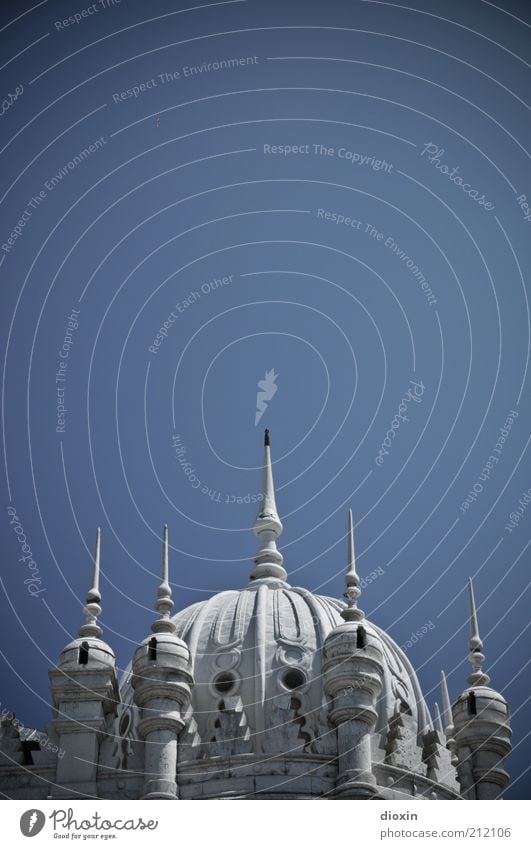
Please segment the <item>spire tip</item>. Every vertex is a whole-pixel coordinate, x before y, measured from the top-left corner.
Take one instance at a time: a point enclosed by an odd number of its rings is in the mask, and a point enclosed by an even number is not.
[[[364,612],[357,607],[357,600],[361,594],[360,584],[360,580],[356,571],[355,560],[354,535],[353,518],[352,509],[349,508],[348,515],[348,548],[347,571],[345,577],[345,589],[344,596],[347,600],[347,607],[341,613],[342,617],[345,621],[360,620],[364,618]]]
[[[261,547],[254,559],[255,567],[251,574],[251,581],[263,578],[276,578],[285,582],[287,575],[283,565],[283,557],[276,545],[276,541],[283,531],[282,523],[279,517],[276,502],[271,457],[269,429],[266,429],[264,435],[264,453],[262,495],[258,512],[253,527],[254,534],[260,539]]]

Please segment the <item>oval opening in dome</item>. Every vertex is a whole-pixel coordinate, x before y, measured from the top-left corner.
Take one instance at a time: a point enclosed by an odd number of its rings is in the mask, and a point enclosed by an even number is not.
[[[125,711],[121,718],[119,725],[119,735],[124,736],[128,729],[130,721],[129,713]]]
[[[301,670],[294,668],[290,668],[285,671],[282,677],[282,683],[287,689],[294,690],[302,686],[305,682],[305,677]]]
[[[213,685],[217,692],[222,694],[230,692],[233,688],[235,684],[235,677],[232,673],[228,672],[221,672],[214,680]]]

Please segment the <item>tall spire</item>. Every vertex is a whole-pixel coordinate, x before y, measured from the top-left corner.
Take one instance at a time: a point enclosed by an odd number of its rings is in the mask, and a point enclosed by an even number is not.
[[[171,588],[169,584],[169,550],[168,527],[165,523],[163,530],[163,545],[161,577],[161,582],[158,589],[155,608],[159,614],[158,618],[151,626],[153,632],[158,633],[162,632],[169,633],[175,633],[177,627],[170,616],[171,611],[174,605],[172,598]]]
[[[453,766],[457,767],[458,758],[456,745],[454,736],[455,730],[453,716],[445,673],[441,670],[441,685],[443,713],[442,717],[444,726],[444,734],[446,738],[446,743],[451,755],[451,762]]]
[[[276,578],[284,581],[288,575],[283,567],[283,555],[277,550],[276,541],[283,531],[283,527],[279,517],[276,504],[272,468],[269,430],[266,428],[264,436],[264,455],[262,493],[262,498],[253,529],[254,534],[258,537],[261,543],[261,548],[254,559],[255,567],[250,575],[252,581],[263,578]]]
[[[354,535],[352,509],[349,509],[348,518],[348,559],[347,572],[345,578],[345,591],[343,595],[347,600],[347,606],[341,613],[342,618],[346,621],[360,620],[364,618],[364,612],[357,607],[357,600],[361,593],[359,576],[356,571],[355,561]]]
[[[487,686],[491,678],[482,670],[482,665],[485,659],[483,652],[483,644],[479,634],[476,608],[473,587],[472,578],[468,576],[468,584],[470,611],[470,623],[469,660],[472,666],[473,671],[467,680],[473,686]]]
[[[434,724],[435,730],[441,733],[444,733],[442,723],[439,707],[437,701],[434,704]]]
[[[78,633],[80,637],[90,637],[100,638],[102,634],[102,630],[97,621],[97,617],[102,613],[101,603],[101,595],[99,589],[100,561],[101,537],[101,530],[98,526],[97,530],[93,566],[92,585],[87,595],[86,604],[83,611],[86,618],[86,624],[81,626]]]
[[[444,671],[441,671],[440,676],[441,681],[442,701],[443,711],[444,731],[447,737],[451,736],[453,732],[453,719],[449,695],[446,678]]]

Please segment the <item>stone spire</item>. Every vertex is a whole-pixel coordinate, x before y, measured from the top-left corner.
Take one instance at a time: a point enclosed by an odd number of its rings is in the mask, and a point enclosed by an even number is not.
[[[440,674],[441,682],[442,700],[443,712],[442,716],[444,728],[444,734],[446,738],[446,743],[451,755],[451,763],[456,767],[458,759],[454,736],[455,730],[453,717],[446,677],[443,670]]]
[[[79,630],[79,636],[83,638],[88,637],[100,638],[102,634],[102,630],[97,621],[97,617],[102,613],[101,603],[101,595],[99,589],[100,563],[101,535],[101,530],[98,526],[96,537],[95,551],[93,561],[93,569],[92,586],[87,595],[86,604],[83,611],[86,618],[86,624],[82,625]]]
[[[355,560],[354,535],[352,510],[349,508],[348,519],[348,559],[347,572],[345,578],[345,591],[343,594],[347,601],[347,606],[341,613],[342,618],[346,621],[358,621],[364,618],[364,612],[357,605],[357,600],[361,594],[360,584],[360,580],[356,571]]]
[[[482,671],[482,665],[485,659],[483,652],[483,644],[479,634],[476,608],[473,589],[472,578],[468,577],[468,585],[470,609],[470,623],[469,660],[472,666],[473,670],[467,680],[473,686],[487,686],[490,680],[488,675]]]
[[[441,683],[442,701],[443,711],[444,731],[447,737],[451,737],[453,730],[453,721],[450,701],[447,683],[445,673],[441,669],[440,677]]]
[[[468,799],[488,800],[499,798],[510,778],[504,768],[504,761],[511,750],[511,732],[509,708],[504,697],[489,686],[489,676],[481,670],[484,659],[482,642],[479,633],[472,581],[469,577],[468,582],[470,610],[470,625],[469,658],[473,671],[468,678],[469,686],[460,695],[453,706],[454,744],[458,759],[457,771],[462,797]]]
[[[434,724],[435,730],[441,733],[444,733],[443,730],[442,722],[438,704],[436,701],[434,704]]]
[[[93,571],[91,587],[88,593],[84,612],[87,622],[79,628],[79,637],[70,642],[61,653],[57,665],[49,671],[52,703],[54,710],[53,726],[58,738],[59,751],[63,750],[64,758],[60,755],[56,762],[55,773],[51,779],[50,798],[64,799],[79,798],[101,798],[101,788],[98,784],[100,757],[100,745],[116,717],[120,696],[115,656],[112,648],[101,639],[102,631],[96,618],[101,614],[101,596],[99,588],[101,531],[98,527],[93,562]]]
[[[360,594],[360,580],[355,567],[354,537],[352,511],[349,510],[348,531],[348,560],[344,593],[348,606],[341,611],[342,622],[329,632],[324,640],[322,672],[325,693],[328,698],[329,719],[336,728],[338,751],[338,772],[335,786],[330,798],[346,799],[381,798],[373,768],[371,744],[371,736],[378,720],[378,706],[384,680],[384,658],[380,636],[363,621],[364,613],[357,606],[357,600]]]
[[[165,523],[163,531],[163,547],[161,577],[161,582],[158,589],[155,608],[159,614],[158,618],[151,626],[153,632],[158,633],[175,633],[176,629],[176,625],[170,616],[171,611],[174,605],[171,589],[168,578],[169,572],[169,556],[168,527]]]
[[[261,547],[254,560],[255,566],[251,574],[251,581],[266,578],[274,578],[286,581],[287,574],[283,566],[283,555],[277,550],[276,541],[283,531],[283,527],[279,517],[276,505],[272,468],[269,430],[266,428],[264,440],[264,454],[262,496],[260,507],[253,528],[253,533],[260,539]]]
[[[166,799],[178,799],[177,774],[179,736],[186,724],[186,714],[191,702],[191,688],[193,684],[192,666],[190,649],[184,641],[176,635],[176,625],[170,617],[173,604],[168,577],[168,529],[165,524],[163,531],[162,573],[155,606],[159,616],[151,627],[156,636],[147,636],[137,648],[133,658],[131,683],[134,693],[134,702],[141,711],[137,728],[139,737],[144,740],[145,757],[143,798]]]

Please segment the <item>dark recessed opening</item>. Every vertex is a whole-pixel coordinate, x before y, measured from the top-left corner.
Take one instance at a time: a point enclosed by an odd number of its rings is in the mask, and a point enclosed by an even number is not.
[[[130,719],[129,715],[126,711],[122,716],[120,720],[119,727],[119,735],[124,736],[128,730]]]
[[[285,671],[282,678],[282,682],[286,688],[294,690],[302,686],[305,682],[305,678],[303,674],[300,670],[295,668],[292,668]]]
[[[79,648],[78,660],[79,664],[84,665],[88,664],[89,656],[89,644],[85,641],[83,641]]]
[[[359,625],[357,629],[356,638],[356,647],[360,649],[366,648],[367,641],[367,637],[365,629],[362,625]]]
[[[235,677],[232,673],[228,672],[221,672],[214,680],[213,685],[218,693],[226,693],[230,692],[233,688],[235,684]]]
[[[476,699],[475,693],[472,691],[468,693],[467,700],[467,706],[469,714],[477,714],[477,710]]]
[[[33,765],[34,761],[31,752],[40,750],[40,744],[36,741],[26,740],[21,742],[21,750],[23,754],[23,761],[24,765]]]
[[[148,647],[148,660],[153,661],[157,660],[157,641],[156,637],[152,637],[149,642]]]

